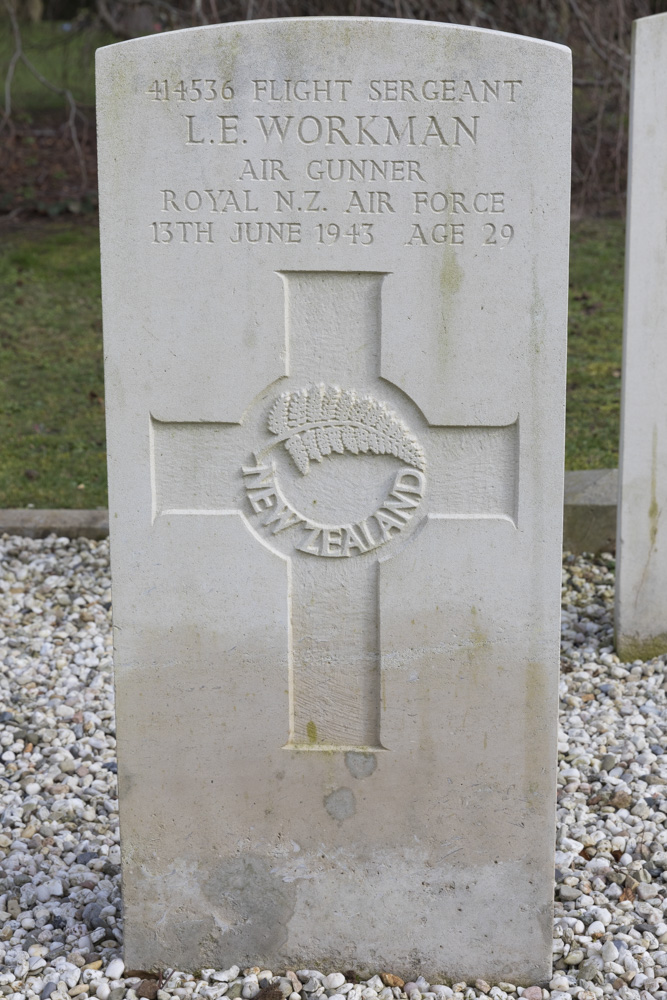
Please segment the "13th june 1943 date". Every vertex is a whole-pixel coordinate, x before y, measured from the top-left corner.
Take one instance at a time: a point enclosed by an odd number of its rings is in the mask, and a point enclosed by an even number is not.
[[[236,244],[292,245],[307,244],[330,246],[341,241],[350,245],[369,246],[375,242],[374,223],[339,224],[334,222],[326,224],[320,223],[310,227],[298,221],[265,222],[261,221],[225,223],[178,220],[154,222],[150,223],[153,244],[211,244],[221,239]],[[476,245],[501,249],[507,248],[514,238],[514,227],[508,223],[499,227],[491,223],[484,223],[480,232],[466,232],[466,224],[462,222],[429,224],[410,222],[405,225],[401,242],[405,246],[451,245],[458,248],[471,241]]]

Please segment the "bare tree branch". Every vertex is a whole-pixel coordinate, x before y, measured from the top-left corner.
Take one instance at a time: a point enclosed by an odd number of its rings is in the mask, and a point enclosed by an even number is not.
[[[3,0],[3,4],[7,12],[11,25],[14,42],[14,50],[5,79],[5,105],[2,122],[0,122],[0,132],[11,120],[11,91],[15,69],[20,61],[39,83],[51,91],[64,97],[69,108],[67,124],[78,161],[80,177],[80,190],[83,194],[87,188],[88,180],[86,163],[80,143],[76,125],[77,117],[85,118],[79,109],[70,89],[59,87],[49,81],[34,65],[28,58],[23,49],[22,38],[16,12],[9,0]]]
[[[91,4],[97,26],[103,25],[118,38],[128,38],[148,30],[167,30],[237,20],[250,20],[263,17],[341,15],[412,18],[473,25],[551,40],[572,46],[574,66],[573,192],[576,200],[589,211],[596,206],[607,209],[622,204],[626,173],[630,43],[632,20],[667,9],[667,0],[534,0],[519,5],[513,0],[83,0]],[[13,0],[0,0],[9,15],[14,45],[4,79],[4,109],[0,106],[0,129],[14,134],[16,114],[12,92],[16,69],[22,63],[42,85],[63,96],[68,111],[65,125],[74,147],[80,167],[82,188],[86,182],[80,131],[81,113],[70,91],[50,84],[25,54]]]

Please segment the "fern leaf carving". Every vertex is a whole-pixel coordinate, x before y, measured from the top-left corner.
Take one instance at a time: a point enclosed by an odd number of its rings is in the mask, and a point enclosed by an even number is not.
[[[272,434],[281,434],[288,425],[288,416],[290,397],[290,393],[283,393],[274,404],[269,415],[268,426]]]
[[[285,441],[285,446],[295,463],[300,472],[305,475],[308,471],[309,467],[309,458],[307,450],[302,440],[300,435],[296,434]]]
[[[311,461],[320,461],[334,453],[390,454],[423,472],[425,465],[425,456],[417,440],[400,418],[383,403],[368,396],[360,397],[352,390],[343,390],[333,385],[318,384],[292,392],[283,393],[273,404],[268,417],[268,430],[282,441],[298,469],[304,475],[308,473]]]

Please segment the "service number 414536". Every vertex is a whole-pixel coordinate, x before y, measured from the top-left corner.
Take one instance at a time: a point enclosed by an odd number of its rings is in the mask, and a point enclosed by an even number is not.
[[[174,100],[196,102],[200,100],[211,101],[218,99],[231,100],[234,96],[234,90],[231,81],[221,81],[214,79],[202,79],[197,78],[187,81],[181,80],[174,84],[166,80],[154,80],[146,92],[153,100],[162,101]]]

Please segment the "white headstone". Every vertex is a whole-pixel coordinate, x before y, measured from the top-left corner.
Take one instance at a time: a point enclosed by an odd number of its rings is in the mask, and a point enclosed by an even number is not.
[[[635,21],[633,39],[626,257],[620,465],[620,504],[617,530],[616,635],[617,652],[626,660],[647,659],[667,651],[667,526],[663,513],[667,499],[667,105],[663,97],[667,81],[667,13]]]
[[[550,968],[569,197],[570,53],[558,45],[476,29],[392,20],[313,18],[215,26],[125,42],[98,52],[101,207],[126,953],[131,966],[317,965],[533,982]]]

